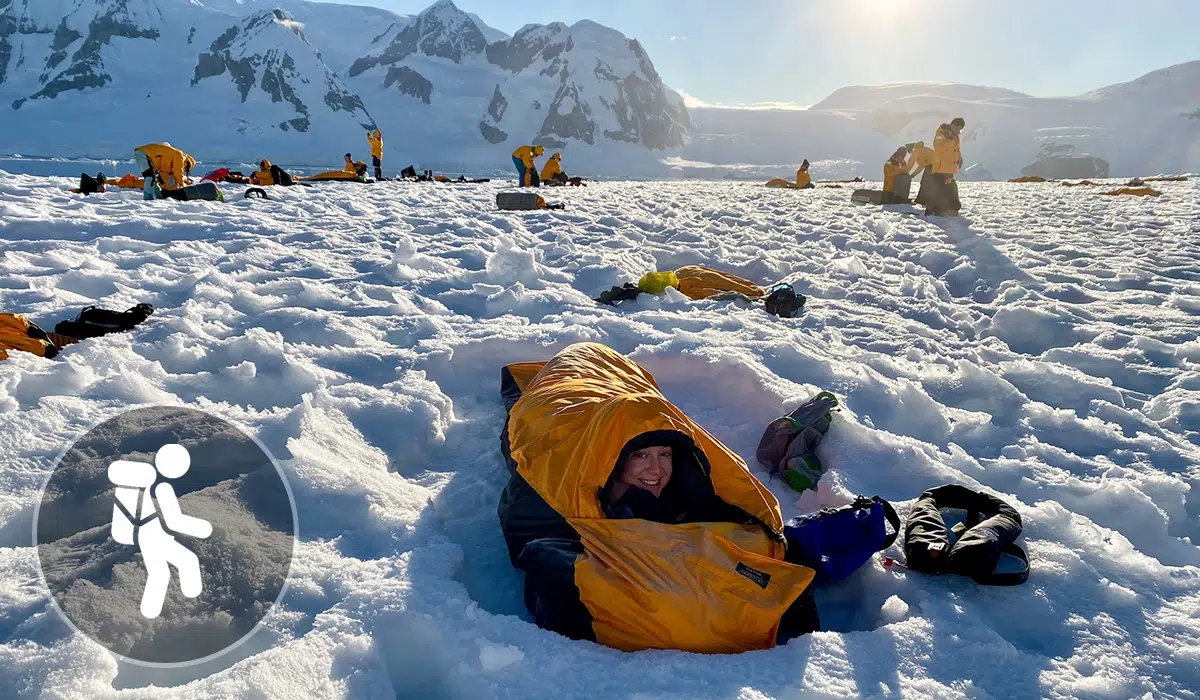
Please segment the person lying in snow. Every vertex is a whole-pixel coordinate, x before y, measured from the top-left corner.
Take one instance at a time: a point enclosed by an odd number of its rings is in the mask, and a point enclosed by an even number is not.
[[[794,317],[805,304],[807,298],[796,293],[790,285],[781,283],[765,288],[738,276],[701,266],[684,266],[672,272],[654,272],[645,274],[636,285],[626,284],[603,293],[594,300],[602,304],[615,306],[617,302],[635,299],[642,293],[661,294],[669,287],[674,288],[693,300],[713,299],[721,301],[731,300],[755,303],[761,300],[767,313],[785,318]]]
[[[260,169],[250,176],[250,184],[258,186],[291,186],[295,184],[291,175],[277,165],[272,164],[269,160],[264,159],[260,163]]]
[[[26,351],[48,359],[56,357],[62,348],[81,340],[130,330],[146,320],[155,311],[151,304],[141,303],[123,312],[112,311],[93,306],[86,307],[72,320],[64,320],[55,325],[55,332],[48,332],[29,321],[23,314],[0,313],[0,360],[8,358],[7,350]]]
[[[343,181],[356,182],[367,182],[367,164],[361,161],[354,161],[351,153],[345,153],[344,158],[344,167],[340,170],[328,171],[305,177],[293,177],[292,179],[297,182]]]
[[[81,173],[79,187],[70,190],[74,193],[87,195],[105,192],[108,181],[104,174],[100,173],[93,177],[85,173]]]
[[[502,368],[501,390],[508,412],[499,447],[511,473],[497,510],[511,563],[525,572],[524,601],[538,626],[569,638],[587,640],[621,650],[676,649],[698,653],[735,653],[772,647],[820,628],[820,619],[809,588],[816,571],[793,561],[777,500],[737,456],[666,399],[648,371],[612,349],[594,342],[569,346],[548,362],[519,363]]]

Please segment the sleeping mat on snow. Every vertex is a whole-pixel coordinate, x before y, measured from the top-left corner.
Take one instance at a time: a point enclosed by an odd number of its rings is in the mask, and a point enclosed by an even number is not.
[[[905,530],[904,549],[909,569],[926,573],[939,574],[947,573],[968,576],[983,585],[1020,585],[1028,579],[1029,571],[1028,557],[1023,549],[1014,542],[1023,530],[1020,515],[1013,507],[996,497],[958,485],[944,485],[926,490],[910,510]]]

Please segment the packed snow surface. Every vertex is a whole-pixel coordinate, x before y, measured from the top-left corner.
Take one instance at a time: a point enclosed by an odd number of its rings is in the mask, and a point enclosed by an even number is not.
[[[1200,690],[1200,216],[1196,182],[1159,183],[1161,198],[1100,197],[1098,188],[964,182],[962,218],[939,221],[850,203],[848,187],[786,192],[730,182],[603,183],[542,193],[567,204],[562,212],[496,212],[497,182],[479,186],[391,183],[272,189],[270,201],[246,200],[226,185],[227,203],[142,201],[139,192],[71,196],[66,178],[0,177],[0,309],[26,313],[47,327],[93,303],[118,308],[149,301],[159,310],[138,330],[71,345],[56,361],[14,351],[0,371],[0,698],[522,698],[1197,698]],[[626,653],[541,632],[522,609],[520,577],[507,560],[494,508],[508,475],[497,446],[504,415],[498,387],[502,364],[547,358],[578,340],[607,343],[650,369],[670,399],[751,463],[764,424],[824,388],[844,404],[818,454],[830,470],[815,493],[795,494],[779,481],[769,483],[788,517],[869,494],[887,498],[904,514],[923,489],[950,482],[988,489],[1018,507],[1033,568],[1027,585],[1002,589],[883,567],[880,556],[849,579],[817,592],[825,630],[772,650],[720,658],[667,651]],[[61,622],[40,584],[30,522],[40,487],[60,451],[94,424],[136,405],[188,405],[212,411],[254,433],[278,458],[296,496],[300,534],[289,590],[251,642],[199,669],[161,670],[124,665]],[[786,321],[730,303],[652,296],[613,310],[590,301],[601,291],[654,269],[708,264],[766,283],[786,278],[810,299],[803,317]]]

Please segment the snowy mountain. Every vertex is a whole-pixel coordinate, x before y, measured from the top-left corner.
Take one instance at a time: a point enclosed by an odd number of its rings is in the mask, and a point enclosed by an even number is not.
[[[1040,99],[1002,88],[941,83],[909,83],[841,88],[809,110],[691,109],[663,81],[640,42],[594,22],[530,24],[510,37],[444,0],[413,16],[375,8],[300,0],[0,0],[0,154],[70,157],[121,158],[146,141],[169,140],[205,161],[248,163],[266,157],[283,163],[339,165],[346,150],[365,156],[365,130],[378,127],[385,133],[385,164],[390,172],[410,163],[451,173],[507,170],[512,149],[528,142],[563,151],[568,171],[614,175],[666,175],[671,164],[676,174],[755,178],[792,174],[800,160],[810,159],[817,177],[880,176],[881,163],[899,144],[931,140],[937,125],[957,115],[966,118],[963,153],[976,179],[1034,173],[1058,177],[1124,176],[1200,170],[1200,61],[1179,65],[1075,97]]]
[[[575,24],[527,25],[511,38],[489,43],[478,22],[447,0],[440,0],[396,33],[388,45],[357,60],[348,71],[349,82],[383,115],[404,114],[403,131],[416,137],[415,144],[430,144],[433,150],[423,158],[445,158],[437,149],[451,148],[454,152],[483,154],[531,143],[569,152],[569,162],[603,168],[618,151],[625,162],[638,155],[682,147],[691,123],[680,96],[666,88],[638,41],[587,20]],[[381,116],[386,131],[388,117]]]
[[[566,151],[569,163],[603,173],[609,164],[654,170],[666,149],[679,149],[691,123],[680,97],[665,87],[641,45],[592,22],[527,27],[512,38],[444,0],[411,17],[374,8],[281,0],[0,0],[0,104],[7,128],[0,135],[0,153],[52,156],[122,157],[146,141],[169,140],[202,159],[253,162],[263,157],[287,163],[339,163],[343,151],[365,151],[365,131],[382,128],[391,168],[414,163],[431,169],[507,169],[511,150],[530,141]]]
[[[303,36],[299,24],[281,10],[275,9],[253,14],[232,27],[211,43],[208,51],[199,55],[190,86],[218,87],[213,96],[219,100],[231,87],[236,89],[243,105],[249,101],[261,103],[260,114],[273,109],[280,112],[279,121],[271,120],[269,127],[305,133],[311,129],[314,110],[310,105],[327,107],[320,114],[347,113],[357,120],[362,131],[375,128],[375,124],[357,95],[347,90],[340,80],[324,65]],[[255,126],[247,123],[237,128],[242,131]]]
[[[1054,177],[1132,176],[1165,172],[1200,172],[1200,60],[1156,71],[1135,80],[1069,98],[1037,98],[1008,90],[970,85],[918,83],[843,88],[805,112],[693,108],[693,142],[684,152],[685,159],[713,164],[775,163],[780,175],[802,160],[853,159],[858,165],[837,170],[836,175],[857,174],[878,179],[887,156],[899,145],[920,139],[929,144],[938,125],[958,115],[966,120],[962,146],[966,165],[978,164],[1001,179],[1026,173],[1052,173]]]

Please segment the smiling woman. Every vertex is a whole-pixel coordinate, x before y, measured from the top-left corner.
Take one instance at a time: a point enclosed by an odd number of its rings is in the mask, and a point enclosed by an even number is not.
[[[633,451],[625,461],[618,482],[613,486],[612,495],[614,501],[621,499],[630,488],[640,488],[651,493],[658,498],[671,478],[673,466],[671,446],[656,445]]]

